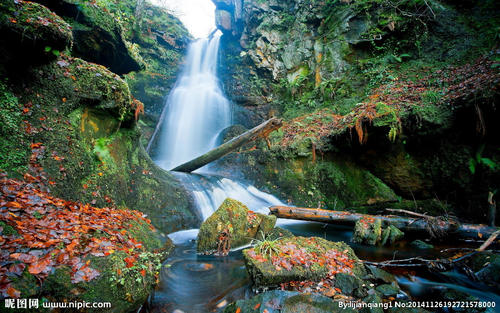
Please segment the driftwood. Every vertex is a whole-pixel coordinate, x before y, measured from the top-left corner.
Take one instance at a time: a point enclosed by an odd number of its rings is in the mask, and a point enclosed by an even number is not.
[[[191,172],[208,164],[233,151],[247,143],[262,137],[268,141],[267,136],[273,131],[281,127],[282,121],[276,118],[271,118],[263,123],[217,147],[206,153],[190,161],[176,167],[171,171],[187,172]]]
[[[335,211],[320,209],[291,207],[283,206],[274,206],[269,208],[271,213],[280,218],[294,219],[312,221],[334,224],[353,225],[359,220],[363,219],[372,220],[379,219],[387,224],[391,224],[405,232],[414,233],[428,233],[432,230],[444,234],[452,235],[457,237],[470,239],[487,238],[497,231],[497,228],[485,225],[465,224],[460,224],[453,220],[447,220],[435,217],[418,218],[389,215],[385,216],[381,215],[373,215],[354,213],[343,211]]]

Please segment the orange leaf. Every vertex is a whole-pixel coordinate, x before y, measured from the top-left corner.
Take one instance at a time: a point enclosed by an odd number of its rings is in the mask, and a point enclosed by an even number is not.
[[[258,303],[252,308],[255,310],[257,310],[260,306],[262,304]]]
[[[146,276],[146,272],[145,269],[142,269],[140,272],[140,273],[144,278]]]
[[[134,257],[130,256],[124,259],[124,260],[126,263],[126,267],[129,268],[133,267],[135,263],[135,261],[136,261]]]
[[[236,313],[240,313],[241,311],[241,309],[242,308],[238,307],[235,312]]]
[[[21,292],[12,287],[9,287],[7,290],[7,294],[12,298],[19,298],[21,293],[19,293]]]

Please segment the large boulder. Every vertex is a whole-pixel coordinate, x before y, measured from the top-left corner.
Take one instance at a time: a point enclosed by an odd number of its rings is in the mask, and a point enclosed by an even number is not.
[[[37,0],[58,14],[71,22],[73,29],[73,34],[75,43],[72,51],[73,55],[88,61],[97,63],[105,66],[115,73],[122,74],[139,70],[143,67],[140,59],[133,50],[131,44],[125,39],[121,24],[107,11],[94,2],[75,0]]]
[[[56,58],[58,54],[71,46],[73,38],[70,25],[61,18],[42,5],[33,2],[17,1],[3,1],[0,5],[0,30],[2,34],[0,41],[0,61],[4,64],[8,64],[11,60],[22,61],[23,64],[30,63],[34,63],[38,61],[45,61]],[[27,58],[30,62],[25,62]]]
[[[256,287],[278,286],[282,283],[294,281],[316,281],[329,276],[334,276],[339,273],[343,273],[356,276],[364,276],[365,269],[362,263],[357,257],[348,245],[342,242],[331,242],[322,238],[316,237],[307,238],[305,237],[289,237],[272,241],[261,241],[254,247],[243,251],[246,266],[249,274]]]
[[[212,253],[217,250],[220,233],[224,232],[228,234],[230,247],[236,247],[245,245],[249,243],[260,234],[264,235],[270,233],[273,229],[276,222],[276,217],[272,215],[266,215],[250,211],[245,205],[238,201],[228,198],[222,204],[207,220],[202,223],[197,239],[197,251],[201,253]]]
[[[132,100],[128,86],[121,78],[104,67],[83,60],[62,55],[52,62],[25,70],[12,72],[7,85],[0,87],[4,92],[0,100],[0,120],[9,122],[1,127],[0,150],[16,152],[2,154],[2,168],[10,175],[22,175],[32,166],[29,157],[32,153],[31,143],[40,143],[36,148],[44,151],[35,160],[43,170],[52,192],[69,200],[84,201],[99,206],[114,204],[121,207],[136,208],[146,213],[158,229],[165,233],[194,226],[200,222],[195,213],[190,210],[189,196],[173,176],[155,165],[139,142],[140,136],[135,126],[135,113],[138,104]]]

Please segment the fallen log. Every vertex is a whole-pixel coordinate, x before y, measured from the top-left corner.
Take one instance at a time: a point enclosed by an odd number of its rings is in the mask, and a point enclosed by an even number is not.
[[[273,131],[281,127],[282,121],[276,118],[271,118],[263,123],[234,138],[204,154],[194,159],[176,167],[171,171],[187,172],[191,172],[208,164],[237,149],[247,143],[255,140],[259,138],[263,138],[267,140],[267,136]]]
[[[451,235],[467,239],[476,239],[487,238],[497,231],[497,228],[479,224],[460,224],[453,220],[448,221],[440,218],[433,218],[433,226],[429,225],[429,218],[421,218],[405,217],[390,215],[385,216],[381,215],[372,215],[342,211],[334,211],[322,209],[304,208],[281,206],[273,206],[269,208],[270,213],[280,218],[303,220],[320,222],[334,224],[353,225],[359,220],[364,219],[368,221],[378,219],[387,224],[391,224],[405,232],[414,233],[429,233],[429,229],[438,229],[443,234]]]

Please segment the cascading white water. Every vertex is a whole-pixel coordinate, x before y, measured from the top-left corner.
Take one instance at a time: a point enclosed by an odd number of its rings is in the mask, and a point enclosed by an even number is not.
[[[218,145],[217,139],[221,131],[231,125],[231,104],[221,90],[217,77],[217,64],[220,33],[216,33],[211,39],[199,39],[191,44],[188,50],[185,68],[167,99],[160,135],[158,156],[155,161],[161,167],[168,170],[207,152]],[[267,213],[267,206],[284,204],[275,197],[259,190],[253,186],[216,176],[180,173],[176,175],[192,193],[201,215],[205,219],[209,217],[227,197],[236,199],[242,202],[252,210]]]
[[[207,152],[217,145],[217,136],[222,130],[231,125],[231,105],[224,95],[219,85],[216,75],[218,50],[220,35],[216,33],[212,39],[200,39],[193,42],[189,47],[184,70],[167,100],[166,113],[162,128],[159,156],[157,163],[165,169],[170,169]]]

